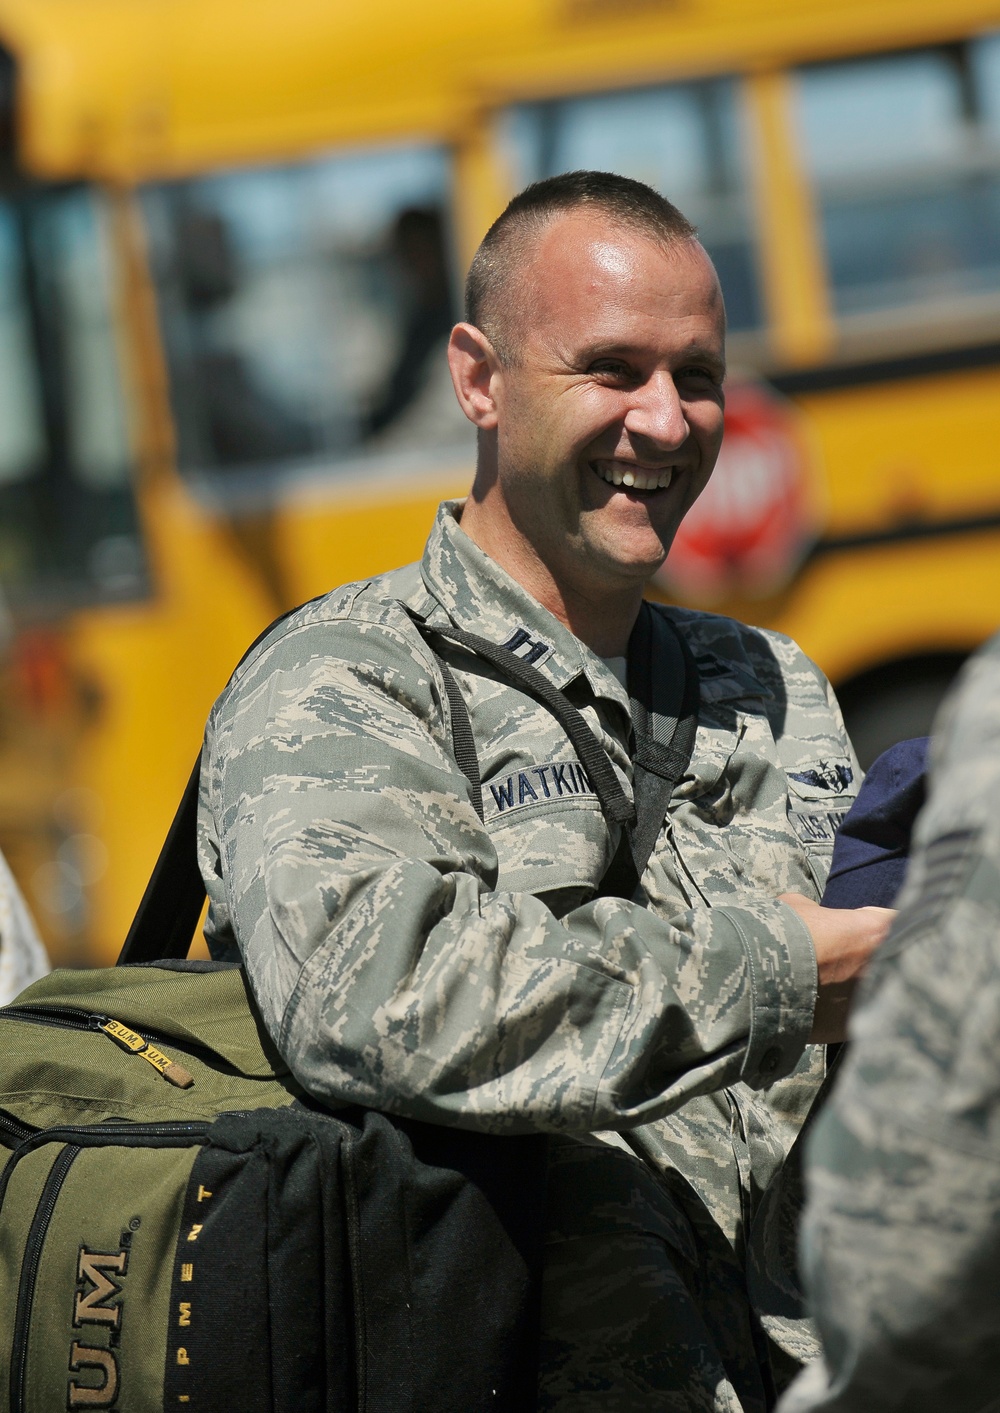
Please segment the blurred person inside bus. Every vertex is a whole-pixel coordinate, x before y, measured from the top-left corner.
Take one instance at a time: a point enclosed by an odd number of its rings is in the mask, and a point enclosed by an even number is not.
[[[575,173],[540,182],[515,198],[484,239],[468,274],[466,319],[452,331],[448,354],[457,398],[478,433],[477,473],[468,499],[441,505],[422,563],[336,590],[286,618],[250,655],[211,712],[203,761],[199,846],[211,904],[207,933],[214,956],[241,954],[264,1020],[297,1078],[314,1097],[497,1134],[550,1133],[539,1408],[550,1410],[711,1410],[762,1413],[817,1346],[805,1321],[750,1307],[744,1270],[756,1210],[824,1076],[824,1042],[841,1040],[851,991],[890,914],[819,908],[836,825],[858,790],[859,770],[828,682],[789,639],[710,614],[643,604],[644,589],[711,473],[722,441],[725,315],[717,276],[690,223],[644,184],[602,173]],[[555,716],[488,661],[441,637],[430,650],[412,617],[487,639],[532,666],[580,712],[625,790],[634,781],[630,680],[664,673],[680,639],[698,668],[697,736],[637,885],[602,895],[603,882],[629,841],[605,817],[575,748]],[[482,781],[481,809],[456,759],[445,662],[471,721]]]
[[[256,372],[245,357],[230,345],[227,324],[242,284],[238,252],[228,225],[222,214],[190,200],[180,205],[176,221],[176,280],[185,306],[196,317],[190,321],[195,345],[190,351],[190,391],[203,403],[206,434],[214,462],[229,470],[281,458],[306,457],[313,448],[309,422],[292,410]]]
[[[1000,961],[1000,635],[971,661],[942,711],[933,747],[928,801],[917,822],[914,847],[897,921],[875,960],[849,1027],[851,1043],[837,1084],[805,1148],[808,1198],[801,1240],[804,1283],[823,1338],[824,1356],[805,1372],[781,1404],[781,1413],[982,1413],[1000,1402]]]
[[[365,434],[373,437],[395,423],[420,394],[427,380],[428,364],[434,355],[442,352],[455,318],[442,213],[434,208],[407,208],[399,214],[391,231],[389,268],[399,288],[401,324],[398,352],[381,386],[376,390],[365,424]]]

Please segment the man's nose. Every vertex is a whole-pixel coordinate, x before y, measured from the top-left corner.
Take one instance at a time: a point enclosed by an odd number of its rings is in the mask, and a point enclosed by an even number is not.
[[[659,448],[666,450],[677,450],[688,437],[690,429],[682,402],[672,376],[665,370],[655,374],[633,393],[625,419],[625,428],[628,433],[653,443]]]

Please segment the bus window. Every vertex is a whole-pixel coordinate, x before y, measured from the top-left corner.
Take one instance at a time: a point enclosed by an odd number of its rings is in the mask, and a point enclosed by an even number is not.
[[[144,197],[168,361],[181,471],[224,501],[269,494],[289,471],[351,469],[363,457],[409,457],[454,449],[467,459],[472,450],[471,432],[454,399],[441,351],[456,315],[455,283],[446,212],[450,175],[448,157],[439,149],[411,148],[334,157],[279,167],[220,173],[148,188]]]
[[[938,304],[945,313],[962,297],[980,299],[984,293],[1000,291],[1000,129],[997,98],[998,54],[995,38],[970,43],[805,68],[798,73],[798,102],[804,153],[818,197],[835,308],[843,316]]]
[[[7,206],[0,206],[0,365],[5,370],[0,382],[0,486],[9,486],[38,473],[45,459],[46,443],[39,369],[34,354],[19,225],[14,212]]]
[[[508,113],[504,134],[517,185],[558,173],[580,169],[612,171],[644,181],[669,197],[696,226],[718,269],[725,296],[729,327],[734,331],[755,329],[761,321],[736,87],[729,79],[705,81],[521,106]]]
[[[130,481],[131,455],[114,325],[106,212],[98,195],[86,187],[12,187],[0,195],[0,581],[11,605],[35,608],[133,597],[145,591],[145,572]]]

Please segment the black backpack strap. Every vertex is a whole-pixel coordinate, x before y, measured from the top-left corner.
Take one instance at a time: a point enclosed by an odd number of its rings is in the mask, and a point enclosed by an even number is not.
[[[197,818],[201,757],[199,753],[117,961],[117,966],[186,957],[205,900],[205,885],[198,865],[197,850]]]
[[[633,898],[666,817],[673,791],[690,761],[696,736],[700,689],[698,669],[688,644],[671,620],[644,601],[628,644],[628,685],[635,742],[633,791],[637,818],[634,828],[624,836],[599,888],[599,895]]]
[[[436,635],[457,643],[496,667],[505,678],[544,705],[560,723],[575,748],[596,795],[605,818],[616,824],[628,826],[635,821],[635,809],[620,785],[608,756],[582,715],[544,675],[517,657],[513,652],[478,635],[447,625],[431,625],[414,618],[415,625],[425,637]]]
[[[205,900],[205,888],[197,857],[197,820],[201,756],[199,752],[172,822],[118,958],[118,966],[186,957]],[[469,781],[473,805],[481,821],[484,816],[479,766],[469,714],[457,682],[447,665],[438,657],[449,701],[456,762]],[[235,673],[276,626],[299,610],[295,608],[277,617],[257,636],[239,660]],[[423,631],[422,621],[414,617],[415,625]]]
[[[664,821],[672,794],[690,760],[696,735],[700,688],[697,665],[687,643],[671,620],[644,601],[628,644],[628,681],[635,743],[633,805],[622,790],[608,756],[583,717],[548,679],[505,647],[451,625],[430,625],[411,610],[407,610],[425,640],[437,636],[459,644],[495,666],[503,676],[549,709],[566,731],[587,773],[607,821],[624,826],[620,844],[598,890],[599,896],[633,897]],[[459,758],[459,735],[468,732],[467,752],[475,763],[475,792],[481,820],[481,782],[468,713],[456,681],[437,652],[451,706],[456,759],[471,783],[473,776]]]
[[[484,814],[480,768],[468,709],[456,679],[445,661],[435,653],[444,681],[450,707],[453,745],[456,763],[469,782],[472,804],[481,822],[484,822]],[[418,624],[422,632],[424,628]]]

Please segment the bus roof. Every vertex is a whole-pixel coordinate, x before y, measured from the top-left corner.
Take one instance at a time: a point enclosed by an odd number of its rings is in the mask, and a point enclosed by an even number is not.
[[[423,135],[459,141],[472,115],[498,102],[634,84],[693,73],[767,67],[815,58],[941,40],[1000,23],[1000,0],[862,0],[679,0],[496,0],[490,7],[465,0],[366,0],[362,5],[333,0],[0,0],[0,37],[18,61],[18,124],[22,162],[48,177],[97,176],[126,182],[302,153],[327,145]]]

